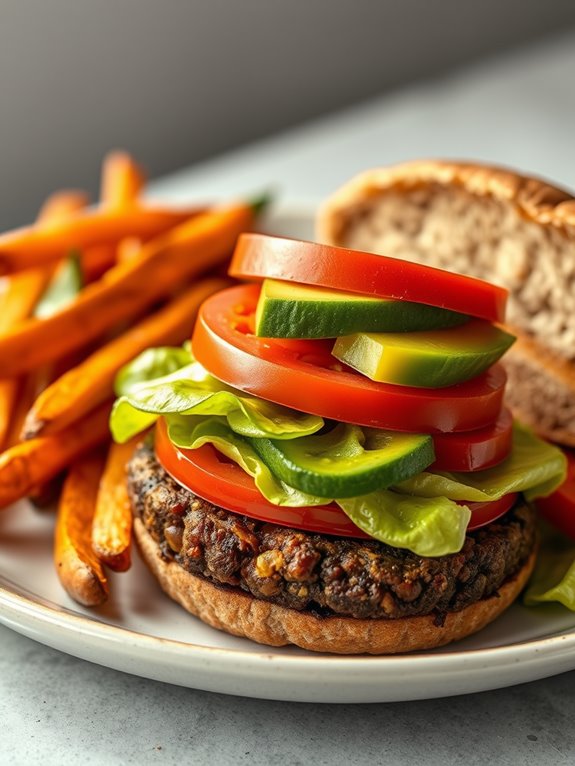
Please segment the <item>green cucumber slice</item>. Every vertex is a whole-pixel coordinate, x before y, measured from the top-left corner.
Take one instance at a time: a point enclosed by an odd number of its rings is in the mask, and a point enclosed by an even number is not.
[[[461,327],[414,333],[360,333],[337,338],[332,353],[336,358],[375,381],[401,385],[428,388],[437,388],[453,385],[476,377],[497,361],[514,342],[515,337],[484,320],[472,320]]]
[[[468,321],[469,316],[440,308],[411,302],[377,298],[327,289],[274,280],[265,280],[262,287],[256,314],[256,335],[264,337],[309,338],[337,337],[357,332],[407,332],[457,326]]]
[[[385,488],[421,472],[434,461],[433,439],[427,435],[418,435],[372,429],[362,429],[355,425],[339,424],[327,433],[293,439],[288,442],[261,438],[248,438],[249,443],[276,477],[293,487],[307,493],[323,497],[344,498],[362,495],[381,488]]]

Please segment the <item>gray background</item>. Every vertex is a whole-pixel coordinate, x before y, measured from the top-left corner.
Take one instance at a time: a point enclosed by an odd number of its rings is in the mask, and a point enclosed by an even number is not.
[[[106,149],[128,147],[155,176],[413,80],[433,76],[495,51],[501,51],[538,36],[575,26],[575,1],[567,0],[278,0],[0,0],[0,227],[29,220],[45,195],[58,186],[83,186],[95,191],[100,160]]]

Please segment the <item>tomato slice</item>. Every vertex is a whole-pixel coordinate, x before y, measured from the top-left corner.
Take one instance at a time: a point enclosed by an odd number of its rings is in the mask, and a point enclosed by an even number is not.
[[[472,380],[442,389],[426,389],[385,384],[372,381],[342,364],[330,356],[331,342],[259,338],[250,333],[260,288],[255,285],[245,285],[227,289],[208,298],[201,307],[195,327],[192,343],[195,357],[215,377],[231,386],[260,397],[301,411],[340,421],[414,433],[447,433],[480,429],[492,426],[500,415],[506,377],[503,367],[496,365]]]
[[[242,234],[237,243],[229,271],[230,275],[243,279],[277,279],[367,295],[422,303],[466,314],[496,322],[504,321],[508,290],[479,279],[404,260],[361,251],[259,234]]]
[[[328,505],[294,508],[273,505],[262,496],[251,477],[236,464],[223,456],[211,445],[207,444],[195,450],[177,448],[169,439],[164,421],[160,420],[156,429],[155,446],[157,459],[167,472],[182,486],[216,506],[262,521],[318,533],[348,537],[370,539],[368,535],[357,527],[334,502]],[[515,503],[517,494],[509,494],[497,501],[467,504],[473,514],[467,530],[473,530],[490,523],[506,513]]]
[[[513,418],[511,413],[508,409],[504,408],[493,426],[473,431],[448,434],[435,434],[433,438],[436,459],[431,469],[446,471],[472,472],[486,469],[501,463],[511,452],[513,437]]]
[[[536,501],[536,505],[542,516],[570,538],[575,539],[575,452],[564,450],[567,460],[567,476],[565,482],[552,494],[546,498],[541,498]]]
[[[518,493],[510,493],[495,501],[490,501],[471,503],[466,503],[472,514],[470,522],[468,526],[468,531],[473,531],[489,524],[501,517],[513,507],[518,497]]]
[[[209,443],[195,450],[180,449],[170,441],[164,423],[161,419],[156,430],[155,446],[157,459],[165,469],[178,483],[209,502],[233,512],[263,521],[310,531],[345,536],[368,538],[366,534],[356,526],[336,504],[298,508],[274,505],[261,495],[251,476],[235,463],[228,460]]]

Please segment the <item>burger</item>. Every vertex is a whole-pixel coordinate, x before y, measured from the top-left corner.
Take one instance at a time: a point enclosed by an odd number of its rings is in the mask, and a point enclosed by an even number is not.
[[[229,274],[245,282],[208,298],[200,310],[191,342],[182,348],[151,348],[122,370],[116,381],[118,397],[111,419],[113,437],[122,442],[147,431],[128,466],[128,485],[135,516],[135,532],[142,555],[166,593],[194,615],[215,628],[273,646],[292,644],[317,652],[385,654],[433,648],[467,636],[493,620],[517,598],[533,570],[538,542],[533,499],[551,494],[565,478],[565,455],[514,420],[504,401],[506,374],[500,362],[516,337],[504,327],[507,290],[487,282],[407,260],[340,245],[324,245],[246,233],[238,241]],[[360,225],[364,219],[356,209],[345,226]]]

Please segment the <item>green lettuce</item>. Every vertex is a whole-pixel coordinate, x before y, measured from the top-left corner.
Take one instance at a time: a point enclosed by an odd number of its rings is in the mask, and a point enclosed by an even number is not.
[[[197,362],[193,361],[187,349],[170,349],[160,348],[146,352],[121,370],[116,381],[116,389],[121,395],[114,405],[110,421],[110,426],[114,440],[123,443],[152,425],[160,415],[185,415],[224,416],[233,432],[244,436],[260,438],[289,439],[314,433],[324,426],[323,418],[306,414],[241,393],[215,379]],[[165,369],[170,371],[158,377]]]
[[[192,449],[210,443],[252,476],[261,494],[274,505],[298,507],[325,504],[334,499],[311,495],[293,488],[273,475],[245,437],[281,439],[300,437],[317,432],[324,424],[322,419],[243,394],[219,382],[194,360],[189,348],[178,349],[162,348],[144,352],[117,375],[116,388],[119,395],[111,416],[111,428],[115,440],[122,442],[152,425],[160,415],[165,417],[170,438],[177,447]],[[439,556],[460,551],[470,517],[469,508],[454,501],[474,502],[495,500],[511,492],[523,492],[528,499],[549,494],[563,481],[567,469],[563,452],[540,440],[525,428],[515,425],[512,454],[500,466],[474,473],[423,472],[388,490],[380,490],[358,497],[335,500],[356,525],[372,537],[395,547],[405,548],[423,556]],[[556,586],[573,596],[575,571],[571,572],[566,558],[565,571],[537,595],[540,601]]]
[[[463,545],[471,514],[469,509],[444,497],[427,498],[404,495],[388,490],[378,490],[370,494],[354,498],[336,499],[337,503],[357,526],[372,537],[394,547],[404,548],[422,556],[441,556],[460,551]]]
[[[423,472],[397,485],[394,489],[400,492],[427,498],[444,496],[454,500],[472,502],[492,501],[514,492],[523,492],[527,500],[549,495],[564,481],[566,473],[566,458],[560,450],[535,436],[530,430],[516,423],[514,427],[512,452],[509,457],[500,464],[492,468],[472,473]]]
[[[536,566],[524,596],[525,605],[533,606],[546,602],[559,602],[569,609],[575,611],[575,542],[562,534],[546,526],[542,528],[542,540]]]
[[[429,498],[411,497],[383,489],[360,497],[334,500],[357,526],[371,536],[391,546],[409,549],[421,556],[439,556],[459,551],[462,547],[471,512],[465,507],[445,498]],[[254,478],[255,484],[263,496],[274,505],[296,507],[328,504],[334,499],[318,497],[297,490],[275,477],[248,442],[230,429],[224,418],[207,418],[183,416],[168,416],[166,420],[169,438],[177,446],[184,449],[194,449],[209,443],[241,467]]]
[[[169,438],[177,446],[183,449],[196,449],[207,443],[212,444],[216,449],[235,462],[252,477],[261,494],[272,503],[279,506],[302,507],[314,505],[321,505],[331,501],[299,491],[287,485],[273,474],[245,439],[233,432],[224,418],[211,417],[207,418],[175,415],[166,417]]]
[[[189,365],[194,362],[189,346],[185,347],[157,347],[146,350],[119,371],[115,380],[115,392],[117,396],[127,395],[141,384],[150,382],[155,379],[164,377],[180,369]]]

